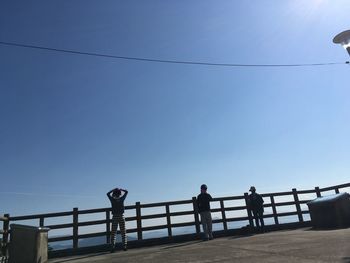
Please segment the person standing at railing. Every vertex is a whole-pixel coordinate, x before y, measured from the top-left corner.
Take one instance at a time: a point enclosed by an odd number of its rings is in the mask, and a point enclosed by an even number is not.
[[[253,186],[251,186],[249,191],[252,193],[249,196],[249,207],[253,214],[255,220],[256,226],[260,231],[260,225],[262,230],[264,227],[264,223],[263,214],[264,210],[263,205],[264,201],[262,197],[257,193],[256,192],[256,188]],[[259,223],[260,220],[260,224]]]
[[[204,234],[204,240],[209,240],[213,239],[212,228],[212,219],[210,209],[210,201],[212,201],[212,199],[211,195],[207,193],[207,187],[204,183],[202,186],[201,184],[201,192],[198,196],[197,199],[197,203],[198,211],[200,215]]]
[[[125,252],[127,249],[127,240],[125,223],[124,214],[124,202],[126,197],[128,193],[128,191],[124,189],[115,188],[107,193],[107,195],[111,203],[112,207],[112,215],[113,213],[112,222],[111,243],[111,252],[115,252],[115,247],[117,231],[118,225],[119,225],[120,230],[122,239],[123,249]]]

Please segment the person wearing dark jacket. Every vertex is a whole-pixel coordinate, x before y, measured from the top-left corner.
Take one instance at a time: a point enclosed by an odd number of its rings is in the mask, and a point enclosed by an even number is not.
[[[211,195],[207,193],[207,187],[204,183],[202,186],[201,184],[201,192],[198,196],[197,199],[197,203],[198,211],[200,215],[204,234],[204,240],[209,240],[213,239],[212,228],[212,219],[210,209],[210,201],[212,201],[212,199]]]
[[[262,197],[257,193],[256,192],[256,188],[253,186],[251,186],[249,191],[252,193],[249,196],[249,207],[253,214],[257,228],[260,229],[260,226],[261,224],[261,228],[265,227],[264,226],[263,214],[264,210],[263,205],[264,201]],[[259,224],[259,220],[260,221],[260,225]]]
[[[107,195],[111,203],[113,216],[112,219],[111,243],[111,252],[114,252],[115,248],[117,229],[119,224],[120,231],[121,233],[123,248],[125,252],[127,249],[127,240],[125,224],[124,213],[124,201],[128,193],[128,191],[124,189],[115,188],[107,193]],[[122,194],[123,191],[123,196]]]

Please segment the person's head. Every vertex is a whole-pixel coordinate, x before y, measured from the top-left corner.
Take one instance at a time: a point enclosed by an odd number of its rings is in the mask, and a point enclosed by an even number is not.
[[[251,186],[249,191],[253,193],[257,192],[256,191],[256,188],[253,186]]]
[[[203,193],[206,193],[207,189],[207,185],[206,184],[202,184],[200,189],[201,189],[202,194]]]
[[[121,193],[121,190],[119,189],[115,189],[112,194],[112,196],[117,198],[120,197]]]

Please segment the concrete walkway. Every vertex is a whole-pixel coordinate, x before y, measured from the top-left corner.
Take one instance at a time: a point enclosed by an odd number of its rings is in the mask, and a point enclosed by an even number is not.
[[[73,263],[94,262],[98,263],[140,262],[150,262],[154,263],[161,262],[173,263],[192,262],[237,262],[241,263],[250,262],[314,262],[335,262],[350,263],[350,229],[333,230],[323,231],[316,231],[305,229],[299,230],[273,232],[249,236],[239,237],[235,236],[215,239],[211,241],[203,242],[195,241],[191,242],[138,249],[132,249],[128,251],[118,251],[112,254],[107,253],[79,256],[72,258],[63,258],[53,259],[48,262],[52,263]]]

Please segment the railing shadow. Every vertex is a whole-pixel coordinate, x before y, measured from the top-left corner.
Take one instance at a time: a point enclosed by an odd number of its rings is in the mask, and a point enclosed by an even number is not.
[[[167,250],[176,248],[180,247],[184,247],[189,246],[195,244],[205,242],[201,240],[196,240],[198,241],[188,242],[181,244],[170,246],[166,246],[168,247],[161,248],[161,250]]]
[[[319,228],[311,227],[307,229],[303,230],[306,231],[330,231],[342,229],[348,229],[350,228],[349,226],[347,227],[325,227]]]
[[[62,263],[67,262],[74,261],[82,259],[85,259],[97,257],[99,256],[108,254],[108,252],[104,252],[102,253],[86,255],[78,257],[70,258],[69,259],[57,260],[50,261],[50,262],[55,263]]]

